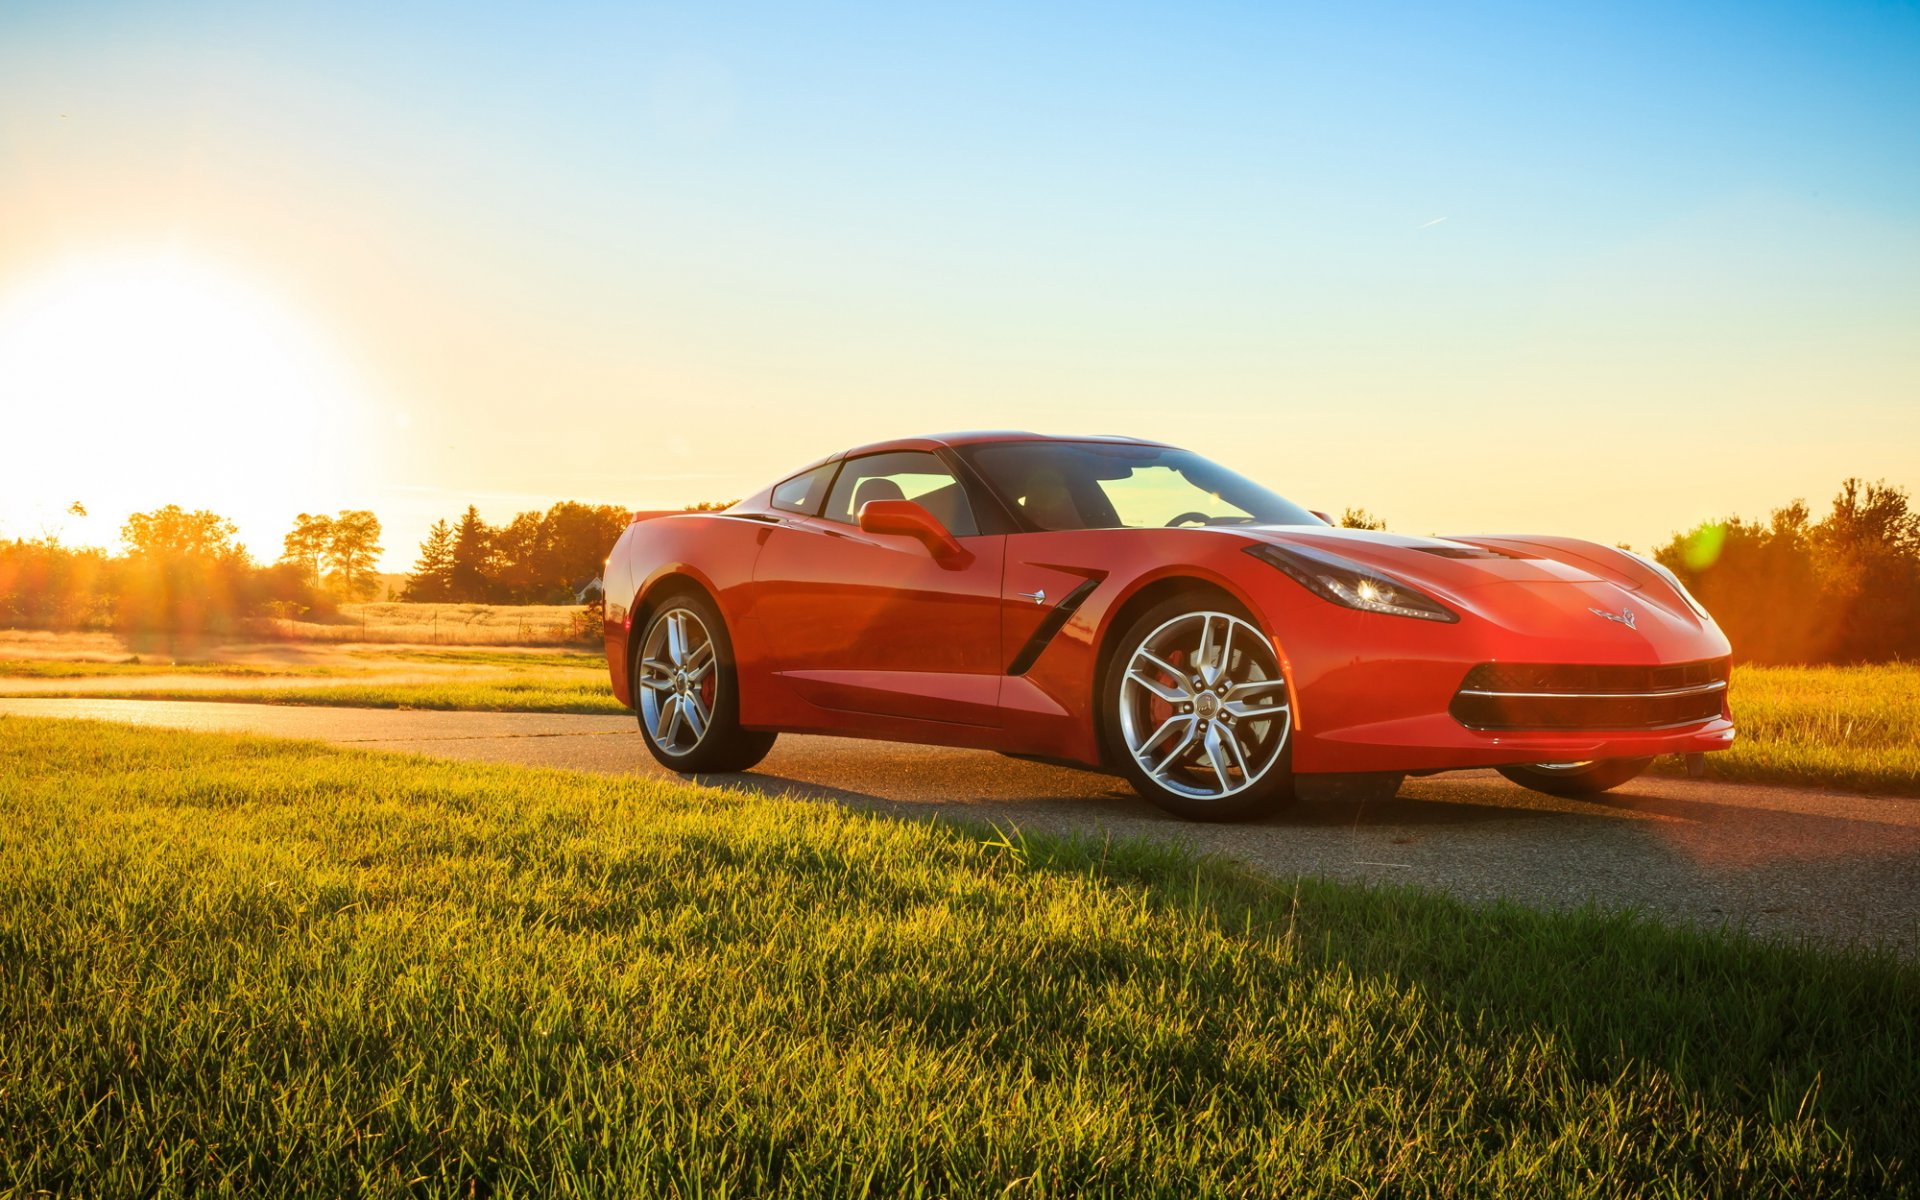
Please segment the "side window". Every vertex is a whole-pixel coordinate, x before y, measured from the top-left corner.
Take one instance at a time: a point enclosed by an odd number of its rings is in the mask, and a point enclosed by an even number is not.
[[[817,512],[828,481],[832,476],[834,464],[830,463],[786,480],[774,488],[770,500],[771,508],[810,516]]]
[[[977,534],[977,526],[962,485],[938,457],[928,452],[912,451],[869,455],[846,462],[834,484],[824,515],[829,520],[850,524],[856,523],[859,507],[870,500],[903,499],[914,501],[929,510],[955,537]]]

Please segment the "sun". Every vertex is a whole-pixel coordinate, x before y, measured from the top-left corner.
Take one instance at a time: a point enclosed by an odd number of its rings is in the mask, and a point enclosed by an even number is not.
[[[367,448],[356,444],[356,431],[366,426],[367,393],[347,360],[312,323],[260,282],[208,260],[169,252],[102,257],[60,264],[0,293],[0,520],[10,536],[31,536],[33,516],[80,501],[96,516],[86,541],[109,542],[125,513],[169,503],[212,508],[238,521],[255,551],[273,557],[276,524],[293,511],[343,508],[361,475]]]

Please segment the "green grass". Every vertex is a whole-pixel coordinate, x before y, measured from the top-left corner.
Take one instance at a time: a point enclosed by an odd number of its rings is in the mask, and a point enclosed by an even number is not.
[[[1731,700],[1739,736],[1731,750],[1711,755],[1712,771],[1718,777],[1765,783],[1801,784],[1920,797],[1920,664],[1887,664],[1857,667],[1737,667],[1731,682]]]
[[[612,696],[603,654],[451,649],[395,652],[355,651],[347,665],[292,664],[266,666],[216,663],[92,662],[38,661],[0,662],[0,695],[6,694],[5,679],[128,679],[128,686],[34,690],[35,697],[123,698],[447,710],[553,712],[622,715],[630,712]],[[370,677],[402,671],[411,663],[471,668],[437,680],[397,683],[356,681],[356,676]],[[177,675],[222,679],[222,687],[176,687],[141,684],[142,677]],[[265,678],[313,677],[312,685],[262,685]]]
[[[477,711],[505,711],[629,715],[631,711],[614,698],[603,673],[589,678],[530,672],[520,677],[492,677],[470,681],[406,684],[358,684],[347,682],[310,686],[199,689],[154,687],[122,690],[46,691],[32,693],[37,697],[120,698],[274,704]]]
[[[280,665],[134,660],[112,662],[53,660],[0,660],[0,679],[79,679],[179,675],[243,678],[334,675],[340,668],[317,665]]]
[[[64,693],[91,698],[127,698],[276,704],[476,711],[505,711],[629,715],[631,711],[614,699],[603,673],[591,681],[571,678],[508,678],[483,681],[384,685],[343,684],[306,687],[224,688],[218,690],[152,689]],[[55,696],[63,693],[39,692],[35,696]]]
[[[384,651],[360,649],[352,652],[357,656],[381,662],[400,661],[521,667],[585,669],[605,674],[608,660],[603,652],[563,652],[518,651],[510,649],[453,649]]]
[[[1914,1192],[1920,1115],[1920,966],[1660,928],[1626,916],[1469,906],[1410,891],[1274,882],[1160,847],[1014,836],[646,780],[373,755],[306,744],[0,717],[0,1191],[133,1195],[759,1196],[1818,1195]]]

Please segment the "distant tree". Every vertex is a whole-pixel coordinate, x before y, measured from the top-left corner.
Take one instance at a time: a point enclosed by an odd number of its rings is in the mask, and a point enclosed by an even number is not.
[[[492,598],[493,532],[479,516],[476,507],[470,505],[459,521],[454,534],[453,565],[450,574],[450,599],[461,602],[484,602]]]
[[[423,602],[447,601],[451,595],[454,560],[454,533],[445,520],[437,520],[431,528],[427,539],[420,544],[420,554],[413,572],[409,575],[402,595],[405,600]]]
[[[217,561],[245,559],[245,552],[235,541],[238,529],[230,520],[206,510],[186,511],[176,505],[168,505],[152,512],[131,514],[122,529],[122,539],[130,555],[148,558],[175,555]]]
[[[293,528],[285,535],[280,562],[295,564],[300,568],[306,581],[313,586],[319,586],[324,576],[325,561],[334,537],[332,517],[303,513],[296,516]]]
[[[724,502],[704,501],[685,506],[682,511],[697,512],[721,511],[731,507],[739,502],[738,499]]]
[[[32,540],[0,540],[0,626],[69,629],[105,628],[111,622],[114,591],[123,566],[98,549],[69,549],[50,537]]]
[[[171,633],[202,630],[229,623],[245,611],[252,568],[244,549],[234,541],[238,530],[230,520],[205,510],[187,511],[173,504],[151,512],[132,514],[121,531],[129,559],[116,605],[118,621],[129,626],[164,629]]]
[[[364,510],[342,510],[331,522],[325,557],[331,569],[327,582],[342,596],[351,600],[365,600],[377,593],[376,571],[382,548],[380,544],[381,525],[374,513]]]
[[[522,603],[572,603],[580,586],[600,576],[607,555],[631,518],[626,509],[609,505],[595,506],[567,501],[555,504],[544,513],[528,511],[517,514],[511,522],[494,531],[492,565],[495,596]]]
[[[1655,557],[1675,572],[1722,626],[1740,659],[1774,663],[1879,661],[1920,655],[1920,522],[1902,488],[1845,480],[1827,518],[1815,523],[1804,500],[1774,511],[1768,523],[1752,522],[1736,517],[1706,523],[1673,538]]]
[[[540,513],[531,511],[517,514],[508,524],[496,530],[493,537],[492,577],[495,595],[504,600],[523,603],[536,603],[546,599],[545,588],[549,555],[549,535]]]
[[[1348,507],[1344,510],[1338,523],[1339,527],[1369,530],[1383,531],[1387,528],[1385,520],[1376,517],[1363,508]]]
[[[1798,501],[1774,512],[1768,522],[1750,522],[1737,517],[1706,523],[1673,539],[1655,553],[1656,559],[1674,571],[1721,625],[1742,660],[1781,663],[1817,661],[1825,657],[1834,637],[1830,610],[1814,558],[1806,504]]]
[[[1920,514],[1914,513],[1905,490],[1879,481],[1870,484],[1849,477],[1834,500],[1828,518],[1813,530],[1823,581],[1836,611],[1837,638],[1831,652],[1834,658],[1849,661],[1920,655]]]
[[[550,557],[546,578],[564,602],[571,602],[580,586],[602,575],[607,557],[630,521],[630,512],[617,506],[593,506],[563,501],[549,509],[543,521],[547,529],[547,552]]]

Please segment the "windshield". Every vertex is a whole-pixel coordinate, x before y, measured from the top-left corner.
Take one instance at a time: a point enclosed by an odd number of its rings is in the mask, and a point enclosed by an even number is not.
[[[1324,525],[1308,511],[1265,488],[1192,452],[1165,447],[1087,442],[1038,441],[1015,443],[994,443],[965,448],[962,452],[1013,509],[1038,530],[1257,524]]]

